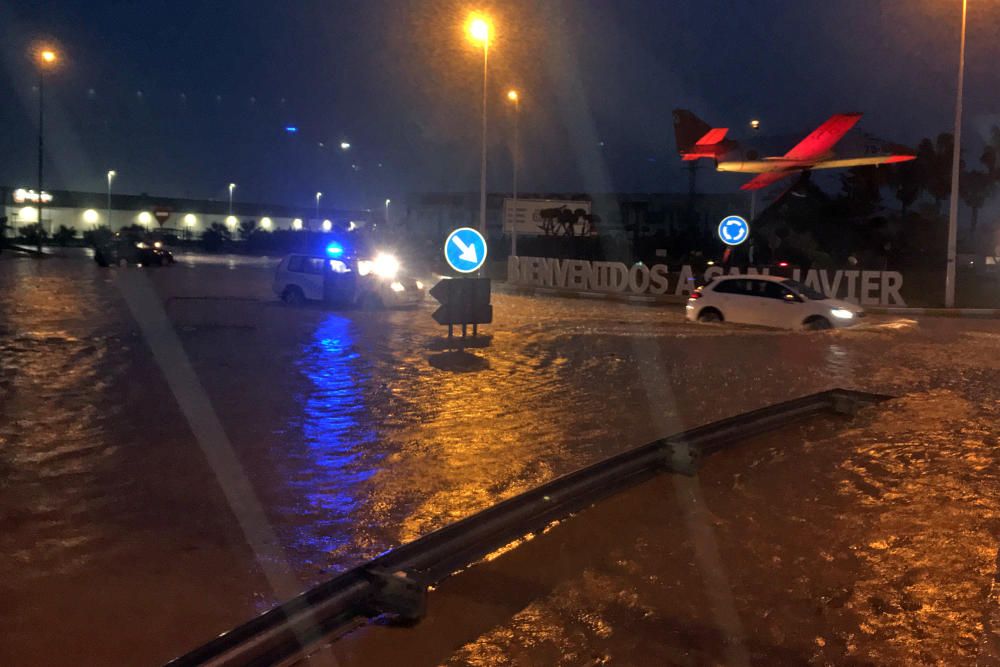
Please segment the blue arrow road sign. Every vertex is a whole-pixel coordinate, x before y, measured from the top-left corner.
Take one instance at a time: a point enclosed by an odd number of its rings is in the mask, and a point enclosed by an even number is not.
[[[726,244],[732,246],[738,245],[746,241],[749,235],[749,225],[745,219],[739,216],[734,215],[724,218],[720,223],[718,229],[718,234],[721,240]]]
[[[484,237],[475,229],[465,227],[454,230],[450,233],[445,242],[444,253],[447,261],[451,268],[460,273],[470,273],[478,270],[485,261],[487,253],[487,246]]]

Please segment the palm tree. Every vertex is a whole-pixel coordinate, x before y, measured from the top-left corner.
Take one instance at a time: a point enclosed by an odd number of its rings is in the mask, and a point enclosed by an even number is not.
[[[940,215],[942,202],[949,197],[951,188],[951,178],[952,154],[954,143],[953,135],[949,133],[941,133],[934,142],[926,138],[919,143],[917,150],[917,161],[923,188],[935,199],[936,212]]]
[[[970,207],[972,214],[970,225],[971,237],[974,244],[979,211],[988,199],[992,197],[997,187],[997,153],[993,146],[988,144],[980,157],[980,161],[986,169],[982,171],[971,170],[963,172],[960,182],[960,194],[964,202]]]
[[[886,166],[886,178],[887,184],[892,190],[895,197],[900,203],[900,216],[905,218],[909,208],[919,197],[924,188],[921,178],[920,165],[915,161],[909,161]]]
[[[239,223],[240,236],[242,240],[246,241],[257,228],[257,222],[254,220],[244,220]]]

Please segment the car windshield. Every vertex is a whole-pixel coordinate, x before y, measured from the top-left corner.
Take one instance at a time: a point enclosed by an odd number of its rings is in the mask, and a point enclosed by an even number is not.
[[[997,665],[1000,646],[1000,0],[132,0],[0,0],[0,666],[211,665]]]
[[[789,279],[781,281],[781,284],[806,297],[811,300],[824,300],[828,298],[826,295],[800,282]]]

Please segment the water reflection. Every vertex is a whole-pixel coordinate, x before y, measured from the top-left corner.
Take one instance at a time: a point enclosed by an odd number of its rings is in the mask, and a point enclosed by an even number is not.
[[[366,482],[373,476],[380,457],[374,450],[375,431],[366,418],[365,389],[370,370],[356,348],[352,321],[340,315],[331,315],[321,322],[304,348],[298,366],[304,382],[296,397],[303,407],[297,429],[301,431],[305,461],[290,465],[290,485],[294,491],[293,497],[301,505],[293,511],[297,517],[292,546],[308,558],[314,558],[344,549],[352,543],[353,526],[359,505],[366,494]]]

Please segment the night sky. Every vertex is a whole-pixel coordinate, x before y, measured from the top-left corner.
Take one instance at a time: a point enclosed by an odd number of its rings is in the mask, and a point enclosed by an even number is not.
[[[494,17],[497,35],[490,52],[490,190],[510,189],[511,108],[502,95],[511,84],[522,91],[522,191],[660,191],[685,189],[686,175],[674,151],[670,110],[681,105],[740,135],[751,117],[760,117],[765,133],[806,133],[835,111],[864,111],[863,129],[912,146],[925,136],[952,130],[961,0],[663,0],[521,0],[474,5],[451,0],[265,1],[220,2],[79,0],[0,0],[0,128],[0,185],[34,184],[37,101],[29,46],[40,38],[53,38],[63,53],[63,66],[47,78],[47,187],[104,190],[106,170],[118,170],[117,191],[225,199],[227,183],[238,182],[237,199],[308,204],[319,189],[329,205],[370,206],[412,191],[477,191],[482,52],[466,41],[462,27],[470,9],[482,9]],[[991,124],[1000,124],[1000,0],[970,0],[964,145],[974,161]],[[733,190],[746,178],[704,173],[705,190]]]

